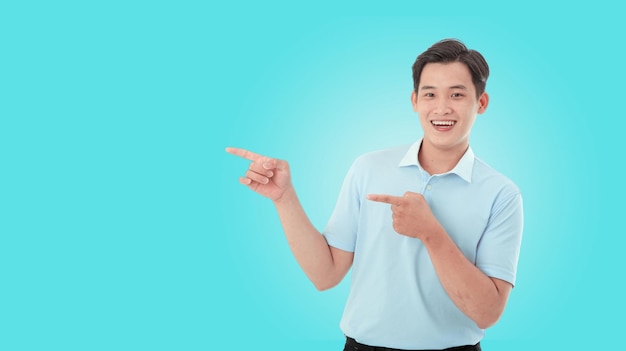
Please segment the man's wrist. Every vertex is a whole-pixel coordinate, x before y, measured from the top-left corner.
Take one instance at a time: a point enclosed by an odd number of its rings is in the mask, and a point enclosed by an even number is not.
[[[295,192],[295,190],[291,184],[279,198],[272,200],[275,205],[275,206],[279,206],[293,202],[295,200],[297,200],[297,196]]]

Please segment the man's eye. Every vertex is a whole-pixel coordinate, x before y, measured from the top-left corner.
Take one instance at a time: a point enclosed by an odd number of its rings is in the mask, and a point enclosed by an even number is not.
[[[423,95],[426,97],[434,97],[434,94],[432,93],[427,93]]]
[[[459,93],[453,93],[452,96],[454,98],[458,98],[463,97],[463,94]]]

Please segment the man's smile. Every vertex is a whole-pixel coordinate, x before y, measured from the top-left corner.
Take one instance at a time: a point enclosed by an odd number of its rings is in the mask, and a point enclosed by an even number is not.
[[[441,131],[446,131],[451,129],[457,122],[453,120],[432,120],[431,123],[435,128],[436,130]]]

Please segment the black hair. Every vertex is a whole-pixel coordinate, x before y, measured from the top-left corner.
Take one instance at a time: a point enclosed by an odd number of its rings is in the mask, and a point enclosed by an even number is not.
[[[434,44],[429,48],[418,56],[412,67],[414,88],[417,93],[419,86],[422,70],[427,63],[443,63],[462,62],[467,66],[471,74],[473,83],[475,87],[477,99],[485,91],[486,83],[489,73],[489,67],[483,56],[477,51],[469,49],[459,40],[454,39],[444,39]]]

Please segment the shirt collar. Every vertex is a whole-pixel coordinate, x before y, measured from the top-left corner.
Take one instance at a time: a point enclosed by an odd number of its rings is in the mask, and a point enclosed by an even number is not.
[[[445,174],[455,174],[457,175],[468,183],[471,183],[471,175],[472,175],[475,158],[475,156],[470,146],[468,148],[462,157],[454,168]],[[423,169],[419,163],[417,156],[423,139],[421,139],[411,145],[406,153],[400,161],[397,167],[416,166],[423,171]]]
[[[412,144],[409,148],[407,152],[401,160],[398,166],[400,167],[409,166],[417,166],[420,168],[422,167],[419,165],[417,156],[420,148],[421,147],[422,139],[421,139],[416,142]]]

